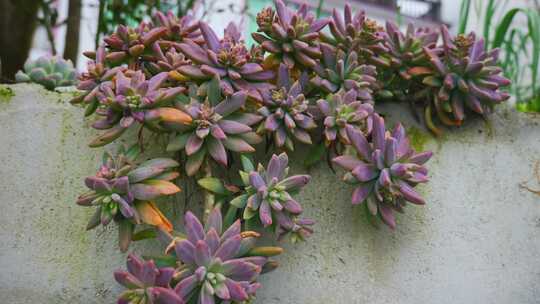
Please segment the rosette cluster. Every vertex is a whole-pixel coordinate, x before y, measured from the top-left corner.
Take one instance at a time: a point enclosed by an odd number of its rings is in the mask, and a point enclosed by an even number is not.
[[[259,234],[252,231],[241,232],[241,224],[238,220],[225,230],[222,223],[223,219],[219,208],[214,208],[211,213],[205,228],[197,217],[190,212],[185,215],[184,223],[186,234],[186,239],[177,242],[174,248],[180,264],[175,277],[179,282],[174,288],[176,293],[189,304],[191,300],[201,304],[222,303],[241,303],[252,299],[260,285],[257,281],[260,274],[266,269],[274,268],[268,257],[282,253],[282,249],[278,247],[255,247],[255,241]]]
[[[51,90],[55,89],[56,87],[71,86],[77,83],[77,73],[71,61],[54,56],[43,56],[35,60],[28,60],[24,65],[23,71],[18,71],[15,76],[17,82],[31,82],[39,84],[45,87],[46,89]]]
[[[181,128],[176,136],[172,137],[167,149],[171,151],[183,150],[187,156],[186,169],[189,176],[194,175],[199,169],[208,155],[219,164],[227,167],[228,161],[227,150],[239,153],[248,153],[256,151],[251,145],[260,143],[261,139],[250,127],[260,121],[263,117],[250,113],[244,113],[239,110],[245,105],[247,96],[245,92],[238,92],[226,98],[216,105],[207,98],[202,103],[193,97],[190,104],[183,107],[190,117],[191,123]],[[209,94],[219,96],[219,88],[214,87],[218,92]]]
[[[469,113],[485,115],[509,96],[502,89],[509,83],[497,65],[499,50],[486,50],[484,43],[473,34],[452,37],[443,25],[440,31],[409,26],[404,34],[390,21],[384,28],[361,11],[354,13],[348,4],[342,14],[335,9],[330,18],[318,18],[303,4],[295,10],[286,7],[282,0],[274,0],[275,8],[266,8],[257,15],[257,32],[251,34],[256,43],[248,50],[237,26],[229,24],[220,38],[209,25],[190,16],[177,17],[172,13],[157,13],[150,22],[143,22],[136,27],[119,26],[96,51],[84,53],[91,60],[79,79],[80,94],[71,101],[86,106],[85,114],[99,117],[91,126],[104,132],[91,142],[92,148],[109,144],[138,126],[137,141],[141,150],[148,142],[147,132],[153,132],[154,148],[167,141],[166,152],[174,152],[173,158],[155,158],[139,163],[133,149],[105,159],[97,174],[84,180],[90,191],[77,199],[80,205],[95,206],[97,210],[88,225],[89,229],[115,221],[119,226],[121,249],[125,251],[131,240],[158,238],[167,244],[166,256],[145,261],[133,255],[129,255],[127,271],[117,271],[114,278],[128,289],[120,295],[119,303],[226,304],[252,303],[259,284],[259,275],[278,266],[267,258],[282,252],[280,247],[255,247],[255,241],[260,235],[252,230],[271,231],[280,239],[288,236],[293,242],[307,239],[313,232],[314,220],[302,217],[303,208],[295,196],[311,180],[309,175],[289,175],[289,158],[282,150],[292,151],[305,144],[308,149],[303,161],[307,167],[318,163],[326,152],[328,160],[345,169],[344,180],[354,185],[352,204],[362,204],[371,215],[380,217],[391,229],[396,226],[395,212],[402,212],[407,202],[421,205],[426,203],[414,187],[428,181],[427,161],[432,157],[432,152],[417,152],[412,148],[401,124],[387,130],[383,118],[375,112],[377,103],[387,100],[409,102],[414,108],[423,110],[426,125],[438,134],[433,117],[449,126],[460,125]],[[202,191],[204,225],[192,212],[186,211],[183,232],[175,230],[152,201],[181,191],[173,182],[177,177],[180,165],[186,169],[188,179],[196,178]],[[237,166],[238,159],[243,167],[238,177],[226,170]],[[40,67],[33,66],[26,76],[43,76]],[[251,156],[261,158],[271,154],[270,160],[251,161]],[[135,230],[136,224],[148,224],[151,228]],[[227,212],[222,218],[221,207]]]
[[[353,90],[357,91],[357,98],[362,101],[373,103],[373,99],[372,94],[377,86],[376,81],[377,74],[375,65],[358,64],[358,57],[356,51],[351,51],[347,53],[339,49],[326,44],[322,43],[321,48],[323,55],[322,60],[313,68],[315,75],[309,82],[324,93],[334,93],[341,89],[346,90]]]
[[[330,22],[326,19],[316,19],[314,15],[308,11],[307,5],[303,4],[295,11],[289,8],[280,0],[275,0],[276,11],[269,7],[258,13],[256,19],[258,26],[257,32],[252,34],[253,39],[258,42],[265,51],[272,55],[268,59],[268,63],[275,66],[282,62],[291,68],[294,67],[303,68],[301,67],[313,68],[316,64],[316,60],[321,57],[321,53],[318,40],[319,32]]]
[[[402,212],[406,202],[422,205],[426,202],[413,188],[418,184],[428,182],[427,169],[424,165],[432,156],[431,151],[418,153],[412,149],[404,129],[400,123],[390,132],[386,131],[384,120],[379,115],[373,114],[373,129],[370,142],[361,132],[351,127],[346,128],[355,153],[351,155],[344,155],[334,158],[333,162],[347,170],[343,180],[356,186],[352,196],[352,204],[358,204],[363,203],[372,215],[379,215],[386,224],[392,228],[396,225],[393,211]]]
[[[92,127],[99,130],[107,130],[90,143],[91,148],[105,145],[120,137],[128,128],[137,123],[159,132],[166,132],[168,127],[187,124],[191,122],[189,115],[175,108],[170,106],[170,102],[186,88],[180,87],[163,87],[167,79],[167,73],[161,73],[147,80],[143,72],[128,70],[124,72],[118,71],[111,80],[102,83],[96,95],[99,105],[96,110],[96,114],[105,117],[93,123]]]
[[[326,99],[321,99],[317,101],[317,105],[324,118],[324,128],[323,133],[326,146],[329,146],[336,142],[346,145],[351,144],[347,131],[348,128],[353,128],[360,131],[366,136],[370,134],[372,129],[373,121],[372,117],[374,113],[373,106],[369,103],[365,103],[358,99],[356,90],[352,90],[346,91],[342,90],[334,94],[328,95]]]
[[[342,15],[334,8],[329,24],[330,33],[320,32],[320,39],[325,42],[338,48],[348,53],[352,51],[357,53],[361,64],[367,63],[384,66],[385,62],[380,55],[388,51],[384,43],[386,35],[383,28],[375,21],[367,18],[364,11],[359,11],[353,14],[351,6],[346,4]]]
[[[77,198],[77,204],[82,206],[97,207],[87,226],[87,231],[101,225],[106,226],[113,220],[120,225],[120,246],[122,250],[127,250],[133,231],[133,225],[144,223],[160,227],[165,230],[171,230],[172,226],[156,207],[152,201],[158,198],[174,194],[181,190],[171,181],[180,175],[175,171],[180,163],[168,158],[155,158],[137,164],[136,159],[139,154],[137,147],[132,147],[127,152],[121,151],[115,156],[105,152],[104,161],[96,175],[85,178],[85,185],[91,190]]]
[[[426,86],[415,79],[415,77],[420,77],[430,73],[429,62],[424,52],[424,48],[431,50],[437,53],[441,50],[437,46],[437,41],[439,37],[438,32],[430,28],[416,28],[411,24],[408,25],[405,33],[401,32],[397,25],[389,21],[386,24],[386,39],[384,43],[389,52],[382,54],[381,58],[385,63],[385,69],[380,69],[379,82],[385,84],[378,92],[379,97],[385,99],[395,99],[401,101],[409,101],[419,95],[425,94]]]
[[[261,164],[255,169],[252,164],[248,159],[244,158],[244,171],[240,171],[241,176],[244,188],[243,192],[230,203],[238,208],[243,208],[243,219],[251,223],[260,223],[264,228],[273,227],[279,238],[291,233],[292,241],[302,240],[309,236],[313,231],[310,226],[315,223],[310,219],[301,219],[299,217],[303,211],[301,204],[293,198],[294,194],[299,192],[312,178],[308,175],[298,175],[288,176],[289,169],[288,164],[289,161],[286,153],[272,156],[266,168]]]
[[[303,88],[299,80],[292,83],[287,66],[282,64],[279,69],[277,84],[277,88],[263,92],[263,106],[257,110],[264,118],[264,123],[259,126],[258,133],[269,134],[273,137],[273,142],[277,148],[285,147],[290,151],[294,150],[294,145],[293,138],[305,144],[311,144],[312,142],[309,130],[315,129],[316,125],[314,118],[308,109],[309,102],[303,93]]]
[[[105,60],[108,63],[112,65],[118,65],[126,63],[133,65],[142,55],[151,54],[152,44],[162,37],[167,33],[167,28],[163,27],[164,26],[153,27],[149,24],[143,22],[135,28],[128,27],[123,25],[119,25],[114,33],[104,38],[105,45],[108,50]]]
[[[225,96],[227,96],[239,91],[243,91],[247,92],[248,96],[257,101],[261,101],[261,96],[260,91],[273,86],[268,82],[276,76],[272,70],[264,70],[262,66],[254,60],[241,39],[240,41],[240,33],[234,24],[231,23],[225,30],[223,39],[220,40],[212,29],[205,22],[200,22],[200,29],[205,40],[205,44],[202,47],[189,40],[177,45],[178,49],[188,57],[195,64],[189,65],[184,65],[177,69],[179,73],[196,82],[202,82],[211,80],[214,76],[219,76],[220,80],[220,86]]]
[[[115,271],[114,276],[116,281],[127,289],[119,297],[117,303],[122,304],[140,303],[149,304],[186,304],[171,288],[171,281],[175,273],[175,269],[171,267],[166,267],[158,268],[155,264],[153,260],[145,261],[133,254],[129,254],[127,260],[127,271],[121,270]]]
[[[473,33],[451,37],[447,29],[444,25],[441,29],[443,43],[441,56],[428,48],[423,48],[433,72],[423,79],[423,83],[432,88],[432,99],[426,109],[426,120],[431,121],[430,113],[435,112],[439,120],[446,125],[461,125],[466,115],[468,110],[473,113],[484,115],[490,112],[494,106],[508,99],[510,94],[499,89],[510,84],[510,81],[501,75],[502,70],[497,64],[500,49],[486,51],[483,38],[479,38]],[[430,127],[436,132],[436,128]]]

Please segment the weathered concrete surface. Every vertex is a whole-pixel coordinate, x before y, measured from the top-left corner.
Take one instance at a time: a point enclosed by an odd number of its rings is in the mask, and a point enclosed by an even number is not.
[[[413,122],[406,107],[400,114],[395,110],[388,120],[400,119],[413,128],[413,143],[437,152],[429,165],[432,182],[419,188],[429,203],[424,207],[410,206],[398,219],[398,229],[393,232],[382,226],[375,228],[367,222],[361,208],[351,208],[349,201],[351,187],[339,182],[323,162],[312,170],[313,180],[299,198],[306,208],[305,214],[318,220],[317,232],[307,243],[285,246],[287,252],[279,259],[282,267],[262,278],[263,286],[255,303],[274,304],[405,303],[538,303],[540,296],[540,197],[520,188],[519,183],[532,177],[534,164],[540,157],[540,118],[503,109],[494,115],[490,133],[482,121],[472,122],[460,130],[447,131],[444,137],[436,141]],[[4,180],[0,186],[0,294],[4,303],[112,303],[119,289],[112,277],[112,271],[123,265],[125,256],[117,251],[114,228],[85,232],[84,227],[92,211],[74,205],[75,196],[84,190],[81,178],[94,173],[102,149],[88,149],[86,143],[95,133],[82,117],[82,110],[66,103],[69,95],[47,92],[35,86],[17,85],[12,87],[17,95],[8,101],[0,99],[0,171]],[[132,246],[136,252],[158,248],[151,242]],[[299,165],[293,165],[293,172],[306,171]],[[302,154],[292,158],[300,163]],[[533,179],[529,185],[540,188]],[[177,206],[176,214],[181,213],[182,206]]]

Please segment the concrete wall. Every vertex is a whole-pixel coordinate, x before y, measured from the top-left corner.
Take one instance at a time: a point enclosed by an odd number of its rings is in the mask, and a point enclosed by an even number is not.
[[[491,129],[480,120],[467,124],[463,129],[448,131],[442,139],[435,140],[412,121],[407,108],[397,106],[387,116],[390,121],[402,120],[409,126],[414,144],[437,152],[429,165],[432,182],[419,188],[429,203],[424,207],[410,206],[398,219],[398,229],[393,232],[382,226],[376,228],[367,223],[361,209],[351,207],[349,200],[351,187],[337,181],[324,163],[312,169],[313,180],[298,198],[305,205],[306,215],[317,219],[316,233],[308,242],[295,245],[285,244],[286,253],[280,258],[281,268],[262,278],[263,287],[255,303],[267,304],[418,303],[537,303],[540,296],[540,197],[521,189],[518,184],[531,178],[534,164],[540,157],[540,118],[516,112],[503,106],[492,118]],[[75,197],[84,190],[82,178],[94,173],[102,149],[92,150],[85,145],[95,132],[82,117],[82,110],[67,104],[70,94],[48,92],[35,85],[12,85],[15,96],[10,99],[0,96],[0,171],[3,177],[0,190],[0,302],[13,304],[34,303],[113,303],[120,289],[112,277],[112,270],[123,266],[125,256],[116,250],[116,233],[113,227],[87,232],[83,230],[92,211],[75,205]],[[153,241],[132,246],[137,253],[160,250]],[[182,204],[178,204],[168,215],[182,214]],[[306,171],[299,165],[293,165],[293,172]],[[292,159],[300,163],[303,155],[299,152]],[[531,186],[540,188],[534,181]]]

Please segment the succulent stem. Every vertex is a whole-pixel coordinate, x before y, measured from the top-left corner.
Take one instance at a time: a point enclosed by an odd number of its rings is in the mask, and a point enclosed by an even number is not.
[[[210,191],[204,190],[204,205],[203,222],[205,222],[206,223],[215,203],[215,198],[213,194]],[[211,166],[210,159],[206,158],[205,164],[203,168],[204,176],[207,177],[212,177],[212,171]]]

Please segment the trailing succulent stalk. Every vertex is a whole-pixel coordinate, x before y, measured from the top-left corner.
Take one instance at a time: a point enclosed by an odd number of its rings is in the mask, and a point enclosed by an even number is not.
[[[313,232],[314,220],[301,217],[303,208],[294,195],[310,181],[309,175],[289,175],[289,158],[286,153],[274,154],[275,150],[294,150],[299,142],[309,145],[320,138],[325,142],[311,148],[306,158],[320,159],[326,149],[334,151],[333,163],[345,169],[344,180],[354,185],[352,204],[363,204],[368,212],[392,228],[397,227],[394,212],[402,212],[407,203],[424,204],[424,200],[414,188],[419,184],[428,182],[427,162],[432,152],[415,152],[400,123],[388,131],[383,118],[374,112],[374,104],[384,100],[407,101],[424,109],[426,125],[434,132],[441,132],[434,124],[434,117],[446,125],[460,125],[469,113],[485,115],[509,96],[501,89],[509,84],[497,65],[498,50],[486,50],[483,41],[472,34],[452,37],[445,27],[441,27],[442,44],[437,43],[438,31],[410,27],[403,34],[392,22],[383,27],[346,5],[342,16],[336,9],[330,19],[316,18],[304,4],[296,10],[288,9],[281,0],[275,0],[275,8],[266,8],[257,15],[258,31],[251,35],[257,43],[248,51],[235,25],[229,25],[221,38],[206,24],[190,16],[178,18],[172,13],[155,15],[152,21],[133,28],[121,25],[95,52],[84,53],[91,60],[79,79],[80,94],[71,101],[86,106],[85,115],[101,116],[92,126],[104,132],[90,143],[92,147],[103,146],[114,141],[135,125],[169,137],[167,152],[177,152],[185,162],[164,158],[135,161],[140,149],[135,148],[107,157],[96,175],[85,179],[89,192],[78,197],[78,204],[97,208],[88,229],[115,221],[119,228],[121,249],[125,251],[131,240],[158,237],[167,245],[163,256],[145,260],[129,254],[126,271],[117,271],[114,278],[126,288],[117,303],[174,304],[229,304],[252,303],[259,285],[258,276],[278,266],[268,258],[283,251],[278,247],[254,247],[259,235],[253,228],[274,232],[278,240],[287,236],[294,242],[307,239]],[[170,181],[179,176],[180,166],[190,176],[199,176],[198,185],[205,191],[202,216],[206,226],[191,212],[186,212],[183,232],[176,231],[152,201],[157,198],[172,195],[181,190]],[[270,161],[258,160],[258,167],[248,155],[260,147],[263,135],[272,140]],[[220,172],[218,179],[215,168],[227,170],[238,158],[242,164],[239,179]],[[134,230],[142,223],[150,225],[152,229]],[[141,146],[147,142],[140,136],[137,142]]]
[[[207,191],[204,191],[204,203],[203,222],[207,222],[211,212],[214,207],[215,202],[215,198],[213,194],[209,191],[205,190]],[[208,159],[207,160],[204,165],[204,176],[208,178],[208,177],[212,177],[212,171],[211,164]]]

